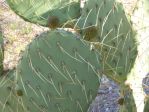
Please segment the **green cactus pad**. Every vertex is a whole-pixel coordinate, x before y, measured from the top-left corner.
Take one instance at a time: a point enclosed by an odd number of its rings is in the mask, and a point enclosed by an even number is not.
[[[53,28],[58,27],[64,25],[65,22],[72,22],[73,19],[75,19],[80,16],[80,5],[79,0],[7,0],[7,2],[13,11],[17,13],[20,16],[26,20],[34,23],[39,24],[43,26],[49,26],[47,27]],[[56,22],[55,19],[52,18],[56,18]],[[49,21],[48,19],[49,17]]]
[[[0,75],[2,75],[3,71],[3,65],[4,55],[3,42],[3,34],[2,36],[1,26],[0,28]]]
[[[38,37],[31,43],[23,54],[22,58],[19,63],[16,69],[16,78],[17,84],[16,89],[16,93],[21,93],[17,95],[21,99],[22,103],[28,112],[86,112],[90,104],[95,97],[98,89],[100,76],[100,69],[99,56],[97,51],[91,51],[88,43],[80,39],[75,35],[70,32],[68,32],[61,30],[53,30],[55,31],[43,33]]]
[[[149,112],[149,100],[148,95],[146,99],[145,98],[145,103],[144,112]]]
[[[124,90],[122,94],[124,96],[118,100],[119,106],[120,104],[120,111],[118,112],[137,112],[136,108],[137,110],[135,103],[132,91],[129,87],[124,87],[123,90]]]
[[[15,86],[13,85],[15,84],[14,79],[14,70],[13,70],[11,71],[10,71],[2,76],[0,76],[0,112],[22,112],[23,109],[19,108],[22,107],[18,105],[21,105],[17,97],[14,92],[15,92],[14,89]]]
[[[135,33],[131,27],[125,15],[125,13],[121,4],[116,2],[114,1],[116,0],[89,0],[87,1],[86,1],[85,5],[82,11],[82,15],[81,16],[76,23],[75,28],[76,30],[80,31],[81,34],[83,38],[89,41],[99,43],[97,44],[96,44],[102,56],[102,58],[101,56],[102,62],[103,72],[111,78],[117,81],[118,82],[125,81],[128,73],[129,73],[131,69],[137,55],[137,49],[134,37]]]

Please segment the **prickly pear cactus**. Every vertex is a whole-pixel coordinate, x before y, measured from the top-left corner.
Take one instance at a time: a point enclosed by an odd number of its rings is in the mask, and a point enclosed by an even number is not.
[[[0,76],[0,112],[17,112],[17,111],[21,112],[20,108],[18,107],[19,101],[18,102],[17,97],[14,93],[14,91],[13,91],[15,86],[13,85],[15,84],[14,80],[14,76],[13,72],[15,71],[11,70],[13,71],[9,71],[7,74],[3,74],[3,76]]]
[[[146,98],[145,103],[144,111],[142,112],[149,112],[149,98]]]
[[[1,29],[1,26],[0,28],[0,75],[2,75],[3,71],[3,63],[4,55],[3,42],[3,37]]]
[[[80,16],[80,5],[79,0],[7,0],[7,2],[13,11],[15,12],[23,18],[28,21],[45,26],[47,26],[51,28],[55,28],[61,26],[65,24],[65,22],[72,22],[73,19],[75,19]]]
[[[96,42],[96,46],[99,50],[102,56],[102,67],[104,71],[103,72],[111,78],[117,81],[118,82],[122,82],[126,80],[127,76],[127,75],[130,71],[132,67],[137,54],[137,50],[136,46],[135,39],[134,40],[135,33],[131,27],[125,15],[122,5],[114,0],[87,0],[85,4],[83,9],[82,10],[82,14],[81,16],[76,23],[75,28],[75,29],[79,31],[83,38],[89,41]]]
[[[132,91],[129,87],[123,87],[125,88],[122,94],[123,94],[123,96],[119,98],[118,102],[120,106],[120,108],[119,112],[137,112],[137,110],[134,99]]]
[[[89,45],[86,41],[81,40],[75,35],[70,32],[67,32],[63,30],[55,30],[55,31],[43,33],[38,37],[31,43],[23,54],[22,58],[19,63],[16,69],[16,73],[15,73],[17,85],[15,90],[16,95],[18,96],[18,100],[21,101],[20,105],[24,111],[22,112],[82,112],[86,112],[90,104],[97,94],[97,90],[99,85],[100,73],[100,68],[99,55],[96,51],[92,51],[89,49]]]

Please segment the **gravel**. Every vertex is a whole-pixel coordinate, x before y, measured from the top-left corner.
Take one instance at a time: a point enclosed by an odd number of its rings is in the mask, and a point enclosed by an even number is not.
[[[97,96],[93,102],[89,109],[89,112],[118,112],[119,110],[119,106],[118,102],[117,102],[120,97],[120,92],[119,94],[120,89],[118,85],[113,81],[109,79],[104,75],[102,76],[104,77],[102,77],[100,85]]]

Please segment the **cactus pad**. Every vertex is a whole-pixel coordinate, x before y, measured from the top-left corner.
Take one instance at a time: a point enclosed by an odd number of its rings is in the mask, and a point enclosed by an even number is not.
[[[19,103],[20,105],[19,100],[17,100],[17,97],[14,92],[15,92],[14,89],[15,86],[13,85],[15,84],[14,81],[14,70],[13,70],[8,73],[1,76],[0,77],[0,112],[15,112],[19,111],[17,112],[22,112],[22,111],[19,105]]]
[[[149,100],[148,95],[146,99],[145,98],[145,103],[144,112],[149,112]]]
[[[81,16],[76,23],[75,28],[77,30],[79,30],[83,38],[89,41],[94,42],[98,42],[97,46],[102,56],[102,66],[105,73],[107,75],[111,78],[119,82],[126,80],[127,75],[130,71],[133,64],[137,55],[137,49],[134,37],[135,33],[131,27],[125,15],[125,13],[121,4],[116,2],[114,1],[116,0],[87,0],[82,11],[82,15]]]
[[[134,99],[132,90],[128,87],[127,86],[122,89],[124,90],[122,94],[123,94],[123,97],[118,100],[118,102],[120,106],[120,111],[118,112],[137,112],[137,111]]]
[[[9,5],[14,11],[15,12],[19,15],[26,20],[34,23],[39,24],[43,26],[47,26],[51,28],[53,28],[64,25],[65,22],[72,21],[72,19],[75,19],[80,16],[80,7],[79,0],[7,0],[7,1]],[[55,19],[56,17],[56,21],[52,20],[53,18]],[[49,17],[49,21],[48,19]],[[56,22],[56,26],[55,24]]]
[[[24,110],[30,112],[86,112],[90,104],[95,97],[97,93],[96,93],[99,85],[100,73],[100,69],[99,56],[97,51],[92,51],[89,49],[89,45],[86,41],[81,40],[75,35],[70,32],[68,32],[61,30],[53,30],[55,31],[43,33],[32,42],[23,54],[22,58],[19,63],[16,69],[16,82],[17,80],[16,92],[19,98],[24,106]]]

